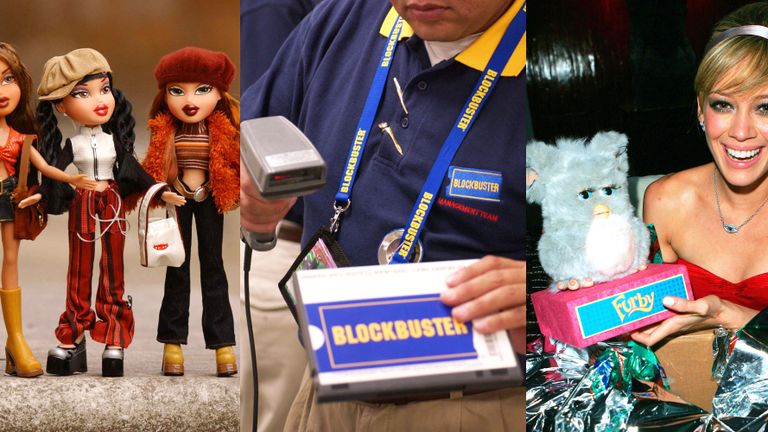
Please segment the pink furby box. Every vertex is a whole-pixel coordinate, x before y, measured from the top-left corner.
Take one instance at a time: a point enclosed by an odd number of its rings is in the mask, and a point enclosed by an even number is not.
[[[687,271],[684,265],[670,264],[649,264],[647,269],[619,279],[572,291],[568,290],[560,291],[544,290],[532,294],[531,298],[541,331],[544,335],[572,345],[581,348],[612,338],[666,319],[675,314],[663,307],[662,300],[665,296],[676,296],[688,299],[693,298]]]

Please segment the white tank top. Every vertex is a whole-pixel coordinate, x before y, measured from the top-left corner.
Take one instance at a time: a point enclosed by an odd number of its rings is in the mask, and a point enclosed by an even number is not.
[[[114,180],[113,169],[117,156],[112,136],[102,131],[101,127],[92,128],[80,126],[78,135],[71,137],[72,148],[73,152],[73,161],[79,172],[94,180]]]

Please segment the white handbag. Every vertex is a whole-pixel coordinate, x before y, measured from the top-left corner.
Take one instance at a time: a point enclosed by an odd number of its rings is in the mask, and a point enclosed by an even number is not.
[[[178,267],[182,265],[185,259],[185,251],[177,219],[176,209],[174,205],[166,203],[166,218],[149,220],[149,208],[150,202],[154,196],[168,189],[168,185],[162,181],[151,186],[143,197],[139,207],[139,226],[138,233],[141,265],[147,267],[154,267],[165,266]]]

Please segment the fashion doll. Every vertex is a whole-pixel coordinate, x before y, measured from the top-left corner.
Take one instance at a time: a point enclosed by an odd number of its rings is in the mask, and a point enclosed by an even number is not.
[[[23,377],[32,377],[41,375],[43,371],[40,363],[31,352],[23,336],[21,324],[21,292],[18,282],[18,259],[19,241],[14,235],[14,194],[17,184],[21,161],[20,154],[26,136],[36,134],[35,119],[31,108],[30,97],[32,90],[32,81],[27,69],[12,46],[0,41],[0,162],[0,229],[3,249],[2,284],[0,291],[4,320],[8,336],[6,347],[6,373]],[[49,165],[32,145],[30,149],[30,170],[27,180],[28,185],[37,184],[37,169],[48,177],[86,189],[93,189],[95,182],[88,180],[82,175],[72,176]],[[35,194],[17,203],[21,208],[34,204],[41,199],[41,194]]]
[[[96,50],[84,47],[46,61],[38,92],[40,103],[37,110],[41,151],[47,160],[56,162],[56,167],[62,169],[73,163],[81,174],[95,181],[95,190],[72,189],[60,183],[44,180],[41,189],[49,213],[58,214],[68,209],[69,255],[66,310],[61,314],[55,333],[61,344],[49,351],[46,370],[50,374],[66,375],[87,370],[84,331],[89,330],[92,339],[106,345],[102,358],[102,376],[123,376],[124,351],[131,343],[134,331],[134,323],[130,300],[124,300],[123,250],[127,228],[122,197],[145,190],[155,182],[141,168],[133,153],[135,122],[131,114],[132,106],[121,92],[112,86],[112,73],[107,60]],[[94,312],[90,305],[92,272],[95,243],[101,239],[102,250],[99,266],[100,271]],[[62,149],[62,136],[53,111],[69,117],[76,124],[77,134],[66,139]],[[183,204],[184,198],[166,191],[161,199],[177,205]]]
[[[196,222],[203,302],[203,328],[206,348],[216,350],[217,376],[229,376],[237,372],[233,347],[235,343],[233,317],[228,296],[228,286],[222,258],[223,213],[237,207],[239,199],[239,102],[227,93],[236,70],[226,54],[193,47],[187,47],[164,56],[156,67],[155,74],[159,90],[151,108],[149,125],[151,132],[150,146],[143,166],[156,180],[170,183],[187,201],[177,212],[186,252],[185,262],[178,268],[168,267],[159,319],[157,340],[165,344],[162,369],[164,375],[184,375],[182,345],[187,344],[190,294],[190,249],[193,217]]]

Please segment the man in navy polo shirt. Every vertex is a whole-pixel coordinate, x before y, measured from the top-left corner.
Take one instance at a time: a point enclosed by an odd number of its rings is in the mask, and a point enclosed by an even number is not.
[[[392,5],[382,0],[330,0],[319,5],[288,38],[268,72],[242,96],[243,119],[282,114],[296,124],[318,148],[328,165],[328,186],[304,200],[304,242],[333,216],[332,205],[347,175],[347,159],[371,84],[398,14],[405,20],[377,108],[366,146],[359,158],[352,196],[337,238],[353,265],[376,265],[379,245],[389,232],[405,226],[441,147],[458,119],[473,120],[441,183],[420,237],[424,262],[485,257],[449,278],[443,298],[459,321],[471,320],[479,332],[508,329],[518,352],[524,349],[525,302],[524,223],[525,73],[525,40],[518,38],[502,72],[495,76],[495,87],[480,111],[465,106],[495,49],[515,16],[524,12],[523,0],[392,0]],[[523,400],[520,389],[508,389],[458,398],[395,404],[338,403],[314,405],[310,381],[306,379],[288,419],[286,430],[359,431],[384,427],[397,430],[418,425],[425,430],[502,430],[523,430]],[[251,232],[271,232],[295,200],[264,201],[248,177],[241,177],[241,225]]]

